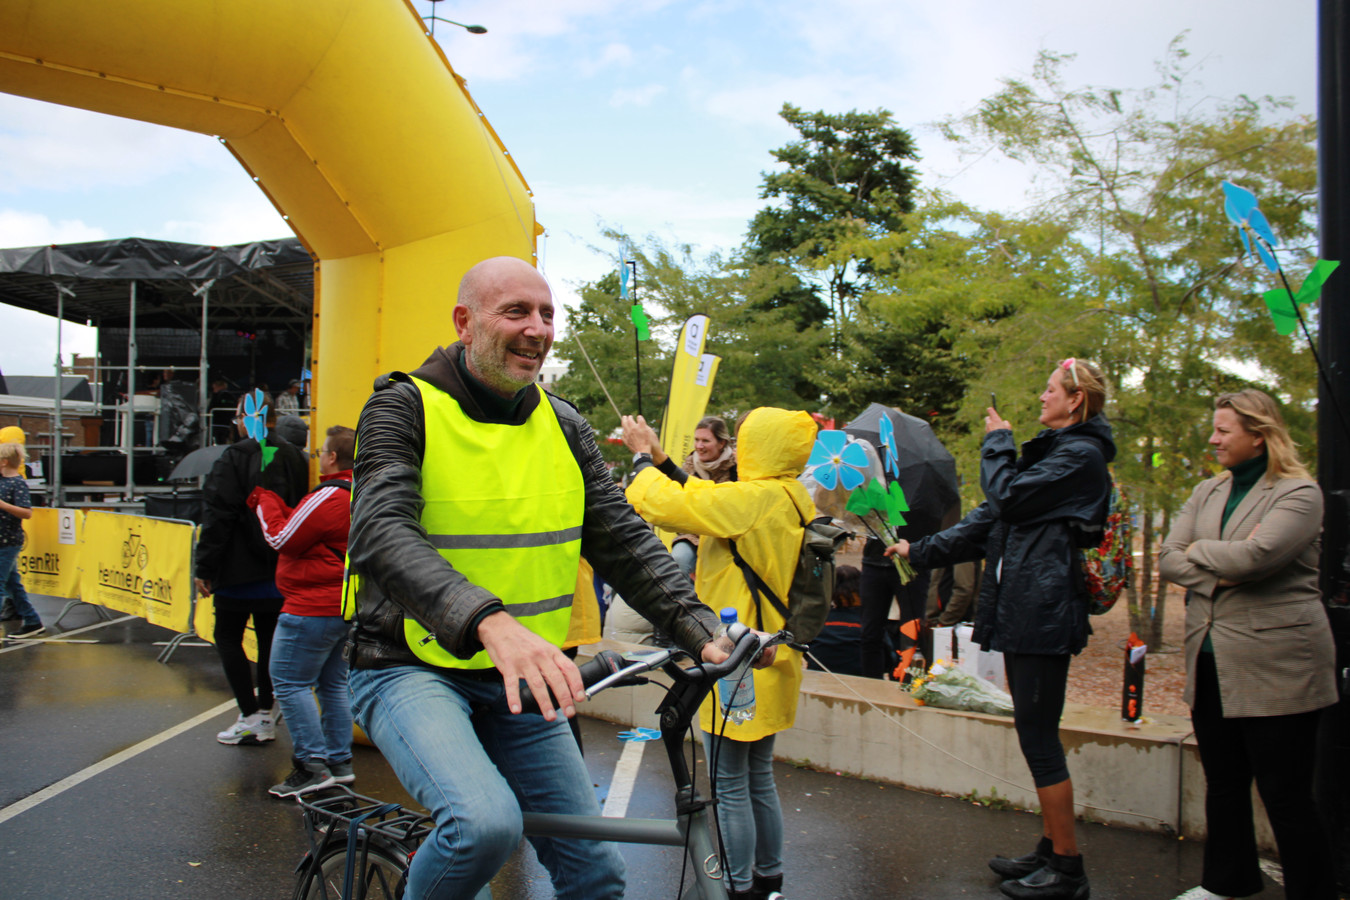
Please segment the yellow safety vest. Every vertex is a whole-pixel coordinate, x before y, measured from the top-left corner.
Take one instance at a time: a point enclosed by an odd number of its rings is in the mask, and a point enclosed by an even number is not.
[[[425,448],[421,472],[424,506],[420,520],[433,547],[467,579],[498,597],[519,623],[559,647],[566,639],[578,573],[585,490],[583,476],[547,396],[541,395],[534,411],[522,425],[485,424],[472,420],[449,394],[413,377],[422,397],[425,423]],[[440,667],[483,669],[494,665],[484,650],[465,660],[454,656],[437,643],[434,634],[405,614],[404,631],[408,646],[421,660]]]

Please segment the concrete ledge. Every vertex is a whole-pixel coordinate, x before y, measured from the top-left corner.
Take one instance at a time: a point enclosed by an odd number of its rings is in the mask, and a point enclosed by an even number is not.
[[[892,682],[807,671],[804,677],[795,728],[779,734],[774,751],[782,759],[934,793],[985,799],[995,796],[1025,810],[1040,806],[1010,718],[920,706]],[[1204,778],[1188,718],[1157,715],[1138,727],[1125,724],[1115,712],[1069,703],[1060,726],[1081,818],[1115,826],[1171,833],[1198,840],[1205,839]],[[585,705],[585,714],[621,724],[655,726],[654,711],[665,691],[650,684],[636,689],[603,692]],[[1257,838],[1263,850],[1274,852],[1274,839],[1257,800]],[[637,645],[606,641],[581,648],[583,658],[603,649],[634,649]]]

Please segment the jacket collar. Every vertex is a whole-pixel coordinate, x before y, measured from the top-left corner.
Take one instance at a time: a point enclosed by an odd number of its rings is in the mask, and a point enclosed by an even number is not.
[[[523,424],[538,406],[543,391],[534,384],[523,389],[519,401],[509,412],[495,409],[489,399],[490,391],[479,383],[466,371],[461,362],[465,346],[458,341],[448,347],[438,347],[421,366],[409,373],[445,392],[455,399],[470,418],[481,423],[517,425]]]

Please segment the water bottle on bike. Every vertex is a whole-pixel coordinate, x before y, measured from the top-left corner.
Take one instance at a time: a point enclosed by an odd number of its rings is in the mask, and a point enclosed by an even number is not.
[[[756,706],[753,674],[751,670],[753,659],[748,659],[743,665],[718,681],[717,690],[724,716],[732,723],[742,723],[753,719]],[[716,645],[729,653],[735,647],[735,642],[728,634],[730,627],[738,622],[737,611],[732,607],[726,607],[720,610],[721,623],[715,634]]]

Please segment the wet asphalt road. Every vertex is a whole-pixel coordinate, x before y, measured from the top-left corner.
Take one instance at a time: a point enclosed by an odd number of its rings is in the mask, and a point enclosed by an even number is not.
[[[256,747],[219,745],[214,736],[237,715],[212,647],[181,646],[166,665],[155,660],[169,633],[136,618],[107,625],[88,607],[77,607],[61,623],[68,636],[31,644],[7,641],[0,649],[0,891],[2,900],[77,898],[283,899],[292,896],[294,869],[306,848],[297,806],[265,794],[289,769],[289,740],[281,727],[276,743]],[[779,764],[777,774],[786,827],[786,895],[793,900],[1001,898],[985,860],[996,853],[1015,856],[1032,848],[1040,821],[1028,813],[980,807],[960,800]],[[1161,835],[1080,824],[1079,837],[1092,883],[1092,896],[1101,900],[1169,900],[1198,883],[1201,846]],[[630,900],[677,897],[680,878],[679,849],[627,846]],[[628,814],[667,818],[673,811],[669,768],[659,744],[647,744]],[[552,897],[548,878],[525,846],[493,883],[496,900]],[[582,722],[588,763],[602,800],[624,744],[617,739],[618,726],[587,719]],[[380,798],[406,802],[407,797],[375,749],[356,747],[357,790]],[[61,609],[62,602],[35,596],[34,603],[49,623]],[[1285,893],[1270,881],[1262,898],[1281,900]]]

